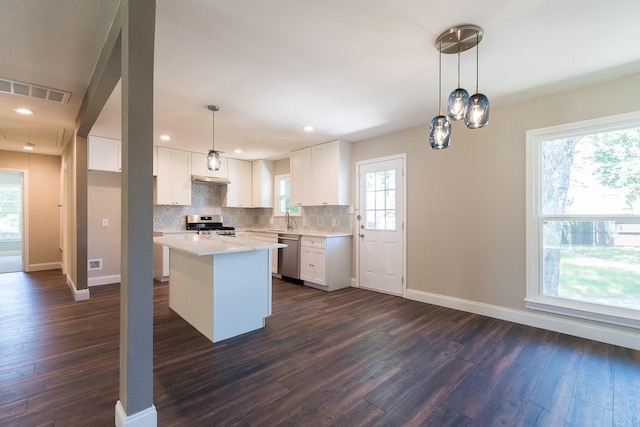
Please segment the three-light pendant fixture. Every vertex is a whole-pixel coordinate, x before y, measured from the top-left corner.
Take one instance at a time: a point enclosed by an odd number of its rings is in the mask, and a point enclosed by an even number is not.
[[[451,125],[450,120],[464,120],[466,127],[470,129],[482,128],[488,124],[489,116],[489,101],[487,97],[478,91],[479,57],[478,46],[483,37],[482,29],[474,25],[462,25],[449,29],[441,34],[436,41],[436,48],[439,52],[439,87],[438,96],[439,114],[433,118],[430,124],[429,141],[431,149],[444,149],[449,147],[451,143]],[[447,115],[442,114],[441,96],[442,78],[442,53],[458,55],[458,86],[449,96],[447,104]],[[470,97],[465,89],[460,86],[460,54],[476,46],[476,93]]]

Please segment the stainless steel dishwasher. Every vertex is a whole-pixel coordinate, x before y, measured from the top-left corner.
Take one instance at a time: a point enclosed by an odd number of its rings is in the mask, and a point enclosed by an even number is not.
[[[278,243],[282,243],[287,245],[287,247],[278,249],[278,273],[284,277],[287,277],[295,279],[299,279],[300,275],[299,273],[300,257],[300,236],[295,234],[278,234]]]

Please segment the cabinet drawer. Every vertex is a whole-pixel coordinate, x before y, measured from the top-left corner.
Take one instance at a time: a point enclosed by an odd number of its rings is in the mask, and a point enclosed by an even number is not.
[[[301,239],[301,246],[304,247],[321,248],[325,248],[326,246],[326,238],[320,237],[313,237],[303,236]]]

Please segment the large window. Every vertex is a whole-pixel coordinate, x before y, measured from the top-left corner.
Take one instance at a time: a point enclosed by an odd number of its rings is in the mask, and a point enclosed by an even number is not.
[[[293,216],[300,216],[300,210],[298,206],[291,206],[291,182],[290,175],[286,174],[287,175],[277,175],[275,178],[275,203],[274,216],[284,216],[287,212]]]
[[[607,118],[527,132],[527,307],[631,326],[640,327],[640,113]]]

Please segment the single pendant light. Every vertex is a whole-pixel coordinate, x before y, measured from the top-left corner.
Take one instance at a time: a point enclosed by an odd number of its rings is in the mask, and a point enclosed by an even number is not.
[[[440,40],[439,52],[440,50],[439,59],[439,88],[438,95],[439,115],[433,118],[430,124],[429,142],[432,149],[444,149],[450,147],[451,126],[447,116],[442,115],[441,100],[441,73],[442,43]]]
[[[457,71],[458,79],[458,88],[451,92],[448,99],[448,116],[450,119],[455,121],[463,119],[465,116],[469,99],[468,91],[460,87],[460,45],[458,42],[458,67]]]
[[[479,39],[479,33],[476,33],[477,40],[476,49],[477,54],[476,69],[476,93],[469,98],[467,109],[465,116],[465,126],[470,129],[476,129],[484,127],[488,124],[489,118],[489,110],[490,108],[488,99],[485,95],[478,92],[479,66],[479,55],[478,51]]]
[[[215,112],[219,111],[219,107],[214,105],[209,105],[208,108],[212,113],[213,118],[212,123],[212,149],[208,152],[207,159],[207,166],[209,170],[213,171],[217,171],[221,168],[220,152],[215,150],[214,142],[215,138]]]

